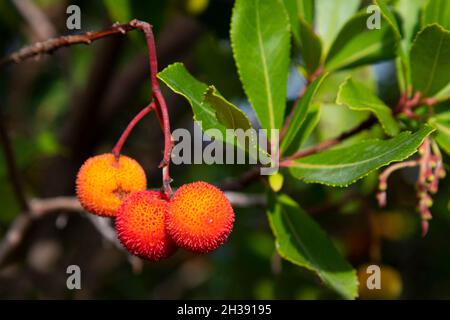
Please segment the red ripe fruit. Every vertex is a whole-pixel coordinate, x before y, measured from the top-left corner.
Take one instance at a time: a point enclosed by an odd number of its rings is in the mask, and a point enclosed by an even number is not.
[[[234,211],[224,193],[216,187],[206,182],[196,182],[184,185],[177,190],[171,199],[169,209],[167,212],[166,225],[167,231],[178,246],[190,251],[201,253],[207,253],[216,249],[225,242],[232,229],[234,221]]]
[[[165,218],[169,203],[163,194],[157,191],[142,191],[133,193],[126,198],[118,210],[115,225],[119,240],[130,253],[147,260],[156,261],[167,258],[175,252],[176,246],[172,240],[168,235],[165,228]]]

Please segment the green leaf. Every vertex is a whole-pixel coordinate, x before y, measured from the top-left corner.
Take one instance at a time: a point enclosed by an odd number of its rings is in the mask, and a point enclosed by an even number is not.
[[[428,0],[423,9],[422,16],[422,26],[426,26],[430,24],[437,23],[446,29],[450,29],[450,1],[446,0]]]
[[[317,128],[318,136],[318,142],[320,142],[336,138],[345,133],[355,129],[365,121],[369,119],[371,115],[367,112],[356,111],[331,103],[320,103],[320,110],[321,114]]]
[[[325,62],[325,69],[329,71],[369,64],[395,57],[396,51],[396,45],[397,39],[391,25],[387,23],[382,23],[380,29],[368,29],[366,23],[371,14],[361,12],[352,17],[344,26],[333,43],[327,56]]]
[[[276,248],[281,257],[293,263],[316,273],[326,285],[333,289],[347,299],[354,299],[357,295],[357,291],[358,283],[355,271],[348,262],[344,260],[332,242],[327,236],[320,226],[303,211],[297,203],[286,195],[275,195],[271,194],[269,198],[269,207],[268,214],[269,222],[276,239]]]
[[[385,19],[392,24],[396,24],[396,30],[401,31],[400,45],[398,47],[398,56],[396,60],[397,72],[397,76],[401,93],[405,92],[411,95],[412,86],[411,83],[410,49],[411,45],[416,34],[420,27],[420,23],[419,23],[421,11],[425,0],[396,0],[389,8],[386,6],[380,6],[381,11]],[[398,19],[392,20],[394,16],[392,9],[398,14]],[[392,14],[388,16],[383,8],[391,10]],[[379,0],[378,0],[379,4],[388,2]],[[398,21],[402,21],[400,29]]]
[[[360,0],[315,0],[316,12],[316,25],[317,31],[322,41],[325,53],[330,48],[331,44],[335,39],[337,34],[348,19],[356,13],[360,4]]]
[[[391,136],[394,136],[398,134],[400,130],[398,123],[393,116],[390,108],[384,104],[384,102],[380,99],[361,83],[353,81],[350,77],[340,86],[337,97],[336,103],[340,105],[347,105],[350,109],[360,111],[370,111],[376,116],[386,133]]]
[[[450,125],[448,122],[446,126],[439,126],[438,129],[439,130],[435,138],[436,141],[443,150],[449,155],[450,155]]]
[[[195,43],[195,50],[189,55],[193,58],[191,64],[195,65],[195,70],[198,75],[201,75],[201,79],[208,79],[209,83],[213,84],[220,89],[221,94],[231,99],[239,99],[244,96],[244,92],[237,71],[231,48],[230,46],[224,46],[221,39],[211,33],[206,33]]]
[[[390,9],[387,3],[387,1],[383,0],[375,0],[373,3],[379,7],[380,12],[388,23],[390,24],[396,34],[398,38],[401,38],[401,31],[400,27],[394,14]]]
[[[315,4],[314,6],[314,0],[295,0],[297,3],[299,15],[300,19],[301,18],[310,25],[314,24],[313,23],[314,17]]]
[[[299,150],[310,136],[313,131],[316,127],[319,122],[320,117],[321,113],[321,109],[319,104],[313,104],[310,108],[310,110],[306,116],[304,122],[303,122],[297,135],[298,138],[291,144],[290,148],[287,149],[286,154],[292,154]]]
[[[434,100],[435,98],[437,102],[442,102],[450,99],[450,83],[447,85],[434,96]]]
[[[292,0],[282,0],[285,7],[286,13],[287,13],[291,29],[293,36],[293,38],[297,45],[300,43],[300,27],[299,23],[300,19],[300,10],[299,5],[302,1]]]
[[[412,46],[410,56],[412,82],[415,90],[420,91],[426,97],[431,97],[445,87],[450,81],[450,32],[445,30],[438,25],[434,24],[423,29],[417,36]]]
[[[173,63],[157,74],[158,78],[164,82],[167,86],[175,92],[185,97],[190,103],[192,107],[194,115],[194,120],[198,121],[202,121],[202,128],[205,130],[212,128],[225,128],[218,120],[214,109],[209,105],[202,103],[204,94],[208,88],[208,86],[194,78],[186,69],[182,63]]]
[[[438,144],[446,153],[450,155],[450,111],[436,115],[428,120],[429,124],[437,130],[436,134],[435,139]]]
[[[266,129],[279,129],[282,125],[284,117],[289,63],[290,41],[289,20],[282,2],[275,0],[237,0],[233,11],[230,35],[235,60],[242,83],[247,96],[257,116],[262,127]]]
[[[300,41],[299,46],[301,55],[306,69],[309,75],[313,74],[319,67],[321,62],[322,50],[322,45],[320,39],[314,32],[311,26],[300,17],[299,23],[300,27],[299,33],[300,37]]]
[[[424,140],[434,129],[427,125],[413,134],[409,132],[403,132],[391,139],[385,140],[371,139],[345,147],[338,148],[322,152],[294,161],[291,165],[290,171],[294,177],[302,179],[306,182],[315,183],[319,183],[334,186],[347,186],[364,177],[372,171],[396,161],[402,161],[415,153]]]
[[[400,90],[401,92],[405,92],[410,86],[411,81],[410,76],[410,69],[408,53],[409,53],[409,41],[402,41],[401,27],[399,25],[395,15],[385,0],[375,0],[374,2],[378,7],[381,13],[384,18],[390,25],[395,34],[396,42],[397,54],[398,56],[396,60],[397,74]]]
[[[204,101],[215,109],[216,117],[220,123],[224,125],[227,129],[241,129],[246,130],[252,128],[252,126],[247,116],[243,111],[232,104],[223,97],[220,94],[214,86],[209,86],[204,94]]]
[[[301,135],[303,132],[301,131],[302,125],[305,119],[310,107],[311,102],[327,75],[323,75],[311,83],[308,87],[302,98],[300,100],[298,104],[294,106],[294,113],[290,121],[282,142],[280,148],[283,155],[286,152],[293,152],[297,151],[300,146],[301,140]]]
[[[125,23],[131,20],[131,11],[130,7],[129,0],[103,0],[108,12],[110,18],[115,22]]]
[[[402,22],[403,40],[403,47],[409,50],[409,47],[413,40],[418,30],[420,30],[420,16],[425,0],[397,0],[393,5],[395,9],[398,13],[400,17]]]
[[[224,99],[217,91],[214,87],[210,87],[194,78],[186,69],[182,63],[174,63],[158,73],[158,78],[162,81],[175,92],[185,97],[191,103],[195,121],[202,121],[202,130],[215,129],[219,129],[225,138],[226,136],[226,128],[236,129],[240,128],[245,130],[251,127],[250,123],[244,113],[239,109]],[[208,101],[204,101],[205,97]]]
[[[313,74],[319,66],[321,61],[321,55],[322,45],[319,37],[315,33],[312,28],[312,25],[305,20],[303,10],[305,6],[309,7],[309,1],[290,0],[283,0],[289,18],[294,41],[299,50],[302,57],[303,63],[309,75]]]

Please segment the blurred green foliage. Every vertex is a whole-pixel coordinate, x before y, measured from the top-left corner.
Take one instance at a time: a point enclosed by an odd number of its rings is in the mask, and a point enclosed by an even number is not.
[[[149,298],[308,299],[340,298],[336,293],[325,287],[315,275],[280,258],[276,252],[273,236],[268,224],[264,208],[236,208],[236,220],[233,232],[226,245],[210,255],[198,256],[180,251],[172,259],[159,263],[145,263],[141,274],[133,273],[125,255],[103,243],[97,232],[84,217],[69,217],[64,229],[58,229],[55,215],[40,221],[27,238],[10,264],[9,273],[0,268],[0,298],[84,298],[145,299]],[[433,214],[429,234],[423,239],[420,234],[414,187],[416,173],[411,169],[393,176],[387,209],[379,209],[376,203],[377,175],[373,173],[346,189],[306,184],[284,173],[283,190],[303,207],[330,236],[348,261],[355,267],[374,262],[372,250],[381,250],[380,263],[391,266],[400,272],[403,283],[402,299],[431,298],[450,299],[450,248],[449,179],[442,180],[439,191],[434,197]],[[95,64],[107,39],[88,46],[75,46],[57,51],[51,56],[0,69],[0,110],[5,119],[27,195],[33,197],[73,195],[74,168],[53,166],[55,159],[72,159],[74,164],[82,160],[72,153],[73,144],[62,138],[64,129],[78,110],[90,79],[95,77]],[[69,2],[80,6],[82,13],[82,32],[101,29],[116,21],[125,22],[133,18],[149,21],[154,27],[158,40],[179,36],[180,29],[170,27],[183,18],[201,27],[200,35],[182,49],[175,46],[166,55],[170,63],[182,59],[199,81],[214,85],[228,99],[246,111],[255,124],[255,115],[244,108],[247,104],[234,61],[229,36],[230,21],[234,0],[94,1],[81,0]],[[398,98],[395,63],[365,66],[333,73],[325,80],[314,100],[321,105],[320,118],[317,126],[304,145],[309,146],[338,136],[364,122],[370,114],[351,110],[335,103],[337,88],[349,75],[379,93],[382,100],[390,104]],[[147,76],[135,85],[130,99],[126,99],[106,122],[94,127],[87,125],[81,131],[100,136],[86,148],[92,155],[110,150],[127,122],[149,100],[149,82]],[[150,187],[159,187],[160,134],[154,118],[144,120],[136,129],[124,152],[137,158],[147,170]],[[27,22],[11,1],[0,1],[0,52],[4,56],[37,39]],[[195,180],[217,182],[246,173],[250,167],[210,165],[173,166],[174,186]],[[317,30],[324,38],[324,47],[328,50],[336,32],[360,6],[356,0],[355,9],[331,10],[326,0],[319,0]],[[116,49],[120,51],[117,60],[107,73],[111,81],[123,75],[146,50],[143,35],[131,32]],[[47,237],[55,239],[65,248],[56,268],[46,273],[36,271],[27,253],[39,239]],[[0,152],[0,238],[20,210],[6,172],[4,155]],[[397,8],[405,37],[412,39],[418,26],[418,9],[425,1],[391,1]],[[34,2],[48,17],[58,34],[71,34],[65,27],[65,9],[69,1],[40,0]],[[192,129],[192,111],[187,101],[170,94],[170,110],[173,128],[182,127]],[[80,264],[87,279],[80,293],[65,290],[65,267],[70,264]],[[358,140],[383,136],[381,128],[376,127],[352,139]],[[258,182],[246,188],[245,192],[262,194],[266,191],[265,182]],[[380,241],[375,249],[372,240],[375,228],[381,228]],[[288,86],[300,91],[304,78],[300,77]],[[445,102],[436,110],[448,111],[449,103]],[[65,188],[52,180],[66,179]],[[105,104],[104,99],[98,98],[98,109]],[[374,227],[371,215],[377,216]],[[289,73],[298,72],[294,65]],[[387,75],[390,82],[381,81]],[[290,98],[288,110],[294,102]]]

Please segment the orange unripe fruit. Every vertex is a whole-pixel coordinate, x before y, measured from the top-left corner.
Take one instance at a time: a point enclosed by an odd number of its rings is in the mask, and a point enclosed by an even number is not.
[[[224,193],[216,187],[206,182],[196,182],[184,185],[177,190],[171,199],[166,221],[166,228],[169,234],[178,246],[191,251],[199,253],[207,253],[216,249],[225,242],[231,231],[234,223],[234,211]]]
[[[174,253],[177,247],[167,233],[165,227],[166,212],[169,204],[164,195],[158,191],[140,191],[130,195],[124,200],[117,213],[115,225],[119,240],[129,252],[139,257],[152,261],[158,261],[168,257]]]
[[[141,166],[133,159],[122,155],[117,160],[113,154],[109,153],[90,157],[81,167],[78,173],[76,181],[76,193],[79,200],[83,207],[88,211],[97,215],[111,217],[115,216],[119,206],[129,193],[145,190],[147,183],[145,173]]]

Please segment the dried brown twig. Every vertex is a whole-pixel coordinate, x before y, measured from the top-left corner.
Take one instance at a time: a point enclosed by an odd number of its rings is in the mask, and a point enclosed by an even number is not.
[[[19,63],[23,61],[34,57],[38,57],[45,54],[50,54],[59,49],[65,47],[78,44],[90,44],[95,41],[103,38],[115,35],[125,34],[128,32],[136,29],[136,27],[132,25],[133,21],[126,24],[114,24],[109,28],[99,31],[87,32],[83,34],[71,35],[54,38],[32,44],[21,49],[0,60],[0,67],[12,63]]]
[[[63,212],[84,212],[83,208],[76,197],[53,197],[55,198],[35,199],[29,200],[29,209],[28,214],[19,214],[7,231],[0,243],[0,267],[8,257],[21,243],[30,226],[36,221],[50,214],[55,214]],[[262,195],[254,195],[235,192],[224,192],[232,205],[236,207],[244,207],[265,206],[265,197]],[[103,218],[88,214],[88,218],[101,235],[118,249],[125,251],[119,242],[111,225],[109,219]],[[133,270],[138,271],[140,267],[135,258],[128,256],[129,260],[133,267]]]
[[[2,265],[7,257],[17,248],[22,241],[27,231],[34,221],[39,219],[49,213],[63,210],[66,211],[81,211],[82,208],[77,199],[72,197],[54,197],[56,198],[42,199],[36,199],[29,201],[29,207],[28,212],[19,214],[11,225],[0,243],[0,265]]]

